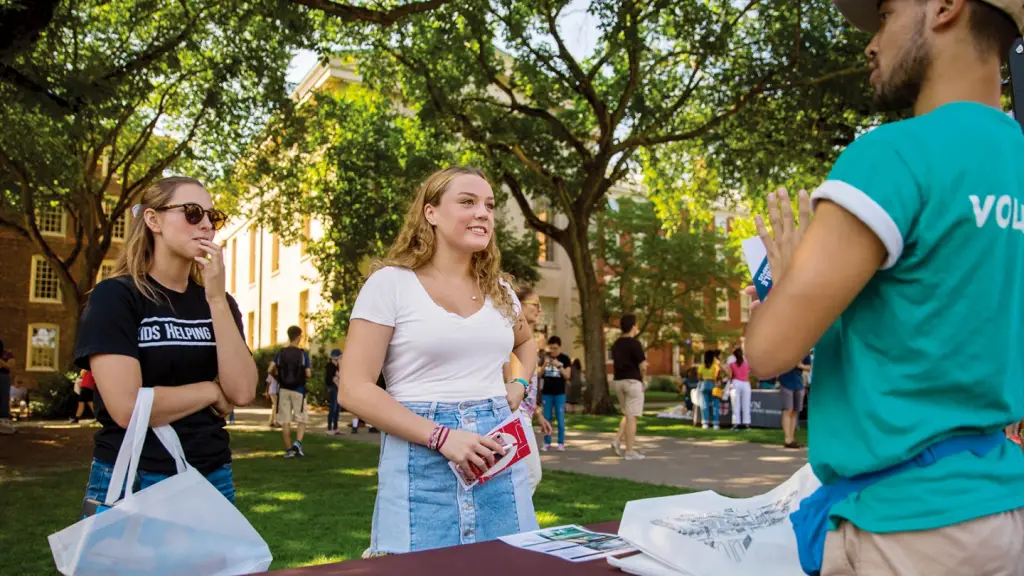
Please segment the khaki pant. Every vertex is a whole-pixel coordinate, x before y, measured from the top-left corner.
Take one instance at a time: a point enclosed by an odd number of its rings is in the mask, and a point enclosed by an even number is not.
[[[626,416],[638,417],[643,415],[643,411],[645,398],[645,386],[643,382],[634,379],[612,380],[612,391],[617,395],[619,402],[619,407]]]
[[[303,424],[307,422],[307,415],[305,395],[293,390],[280,388],[278,398],[278,424],[287,425],[293,422]]]
[[[993,515],[934,530],[877,534],[861,531],[848,522],[842,522],[837,530],[827,533],[821,576],[1024,576],[1024,508],[1010,512]]]

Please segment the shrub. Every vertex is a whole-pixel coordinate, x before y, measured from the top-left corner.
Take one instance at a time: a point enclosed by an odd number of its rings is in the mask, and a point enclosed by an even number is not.
[[[29,391],[29,396],[33,404],[33,413],[46,419],[57,419],[68,418],[75,414],[79,397],[74,393],[74,384],[73,379],[78,375],[74,372],[49,374],[39,379],[35,388]]]
[[[649,391],[668,392],[679,392],[679,380],[675,377],[664,375],[659,375],[653,377],[648,389]]]
[[[324,386],[324,374],[329,357],[325,354],[318,354],[310,353],[312,376],[307,380],[306,387],[307,392],[306,397],[310,404],[318,406],[326,406],[329,400],[327,391]],[[269,365],[281,346],[257,349],[253,354],[257,368],[259,380],[257,387],[257,397],[262,397],[268,388],[266,383]]]

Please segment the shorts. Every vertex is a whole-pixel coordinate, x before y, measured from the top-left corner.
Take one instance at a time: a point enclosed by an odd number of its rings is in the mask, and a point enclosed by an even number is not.
[[[93,389],[89,388],[81,388],[79,395],[79,402],[94,402],[94,393]]]
[[[539,529],[531,495],[528,462],[520,461],[500,472],[491,479],[468,490],[461,488],[445,457],[437,452],[395,436],[383,433],[381,440],[378,486],[371,529],[371,545],[365,557],[412,552],[494,540],[501,537]],[[411,412],[452,429],[484,434],[512,415],[504,397],[454,403],[430,402],[403,402]]]
[[[860,574],[908,575],[913,574],[960,574],[1014,576],[1024,576],[1024,562],[1020,562],[1024,551],[1021,533],[1024,528],[1024,509],[1018,509],[932,530],[876,534],[859,530],[847,521],[841,521],[837,529],[827,533],[821,576],[852,576]]]
[[[293,422],[304,424],[307,422],[307,408],[304,394],[293,390],[281,388],[278,393],[278,422],[281,424],[287,424]]]
[[[104,461],[94,458],[91,467],[85,498],[104,502],[112,478],[114,465]],[[235,503],[235,490],[233,482],[233,475],[231,462],[219,467],[211,473],[205,475],[206,479],[227,499],[233,504]],[[169,475],[138,470],[133,483],[133,492],[140,491],[169,477]],[[121,496],[124,496],[123,486]]]
[[[634,379],[612,380],[612,390],[618,398],[619,402],[619,406],[625,416],[636,417],[642,416],[644,407],[645,393],[645,387],[643,382]]]
[[[781,395],[782,405],[782,410],[787,411],[793,411],[800,412],[803,408],[805,389],[789,389],[784,387],[779,389]]]

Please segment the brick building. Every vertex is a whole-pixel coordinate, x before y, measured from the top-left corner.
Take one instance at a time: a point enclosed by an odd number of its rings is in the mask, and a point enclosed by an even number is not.
[[[74,345],[73,328],[77,315],[72,298],[65,297],[55,268],[34,243],[9,228],[0,226],[0,333],[5,349],[14,352],[16,365],[12,373],[12,382],[19,379],[31,388],[45,375],[65,370],[71,363]],[[62,209],[42,208],[37,215],[37,224],[42,235],[51,249],[65,259],[75,247],[74,222],[71,215]],[[127,231],[127,214],[115,224],[112,244],[97,276],[98,280],[110,275]],[[83,258],[79,256],[71,274],[77,278]],[[108,210],[117,200],[109,196],[103,203]]]

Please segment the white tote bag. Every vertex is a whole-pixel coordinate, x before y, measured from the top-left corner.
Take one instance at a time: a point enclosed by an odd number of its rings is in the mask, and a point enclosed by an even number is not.
[[[266,543],[238,510],[199,472],[187,463],[178,437],[170,426],[154,428],[154,433],[176,461],[177,474],[136,493],[132,489],[148,427],[153,399],[153,389],[143,387],[139,392],[134,411],[115,464],[105,504],[112,507],[80,521],[48,537],[57,569],[63,574],[71,576],[106,575],[187,575],[194,576],[247,574],[266,570],[273,560]],[[117,502],[125,478],[129,478],[123,499]]]
[[[641,555],[608,561],[628,573],[644,576],[799,576],[803,574],[799,561],[796,541],[789,515],[797,509],[801,501],[821,486],[808,464],[767,494],[745,499],[733,499],[708,491],[669,497],[631,501],[626,506],[618,534],[641,551]]]

